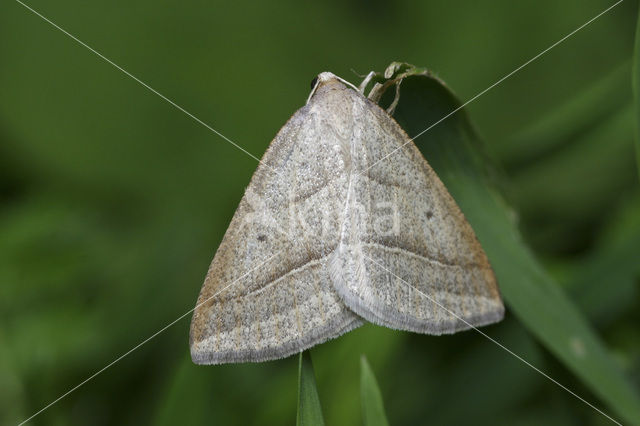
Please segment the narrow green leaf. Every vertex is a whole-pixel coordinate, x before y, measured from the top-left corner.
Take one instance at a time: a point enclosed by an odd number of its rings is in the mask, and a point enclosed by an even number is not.
[[[607,406],[602,408],[613,416],[634,424],[640,424],[640,397],[624,375],[583,315],[561,289],[541,267],[522,240],[513,219],[513,213],[489,182],[487,175],[488,161],[483,156],[479,141],[464,111],[460,111],[433,127],[416,140],[417,145],[448,188],[474,229],[496,272],[501,290],[510,314],[514,314],[540,342],[580,378],[593,394],[597,395]],[[429,76],[407,77],[402,84],[401,96],[395,116],[410,136],[417,135],[458,107],[460,103],[442,83]],[[602,404],[592,401],[597,407]],[[530,368],[523,364],[522,368]],[[566,392],[558,388],[558,392]]]
[[[298,401],[297,426],[322,426],[324,423],[320,402],[317,390],[315,376],[310,356],[309,351],[303,351],[299,357],[299,376]]]
[[[620,193],[630,187],[637,185],[634,140],[635,124],[633,102],[630,101],[600,120],[591,123],[589,128],[565,141],[563,148],[511,173],[511,200],[523,214],[523,223],[531,223],[537,217],[544,217],[539,221],[534,234],[528,237],[534,246],[551,251],[568,249],[581,244],[581,238],[587,224],[597,222],[601,217],[603,211],[608,211],[620,201]]]
[[[362,408],[362,413],[365,426],[388,426],[389,424],[385,412],[381,393],[374,375],[367,361],[366,357],[362,354],[361,361],[361,376],[360,385]]]
[[[636,144],[636,155],[639,175],[640,177],[640,10],[638,11],[639,15],[636,27],[636,34],[633,58],[632,83],[635,101],[636,113],[636,136],[635,140]]]
[[[500,158],[509,168],[516,169],[532,160],[560,149],[596,124],[604,120],[610,115],[632,101],[632,95],[629,90],[629,81],[632,66],[630,60],[626,60],[605,75],[584,88],[565,101],[553,106],[543,115],[539,117],[533,117],[530,123],[506,139],[496,144],[492,144],[492,152]]]
[[[565,286],[568,292],[574,296],[576,302],[589,317],[601,326],[610,324],[631,309],[636,302],[639,291],[636,278],[640,276],[640,263],[637,258],[640,251],[640,192],[633,197],[627,198],[624,203],[611,217],[601,236],[594,245],[594,249],[585,256],[577,259],[572,263],[570,273],[566,278]],[[606,286],[602,285],[606,281]]]

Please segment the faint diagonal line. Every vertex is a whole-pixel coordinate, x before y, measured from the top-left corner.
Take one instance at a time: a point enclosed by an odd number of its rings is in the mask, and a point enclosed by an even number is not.
[[[543,376],[581,401],[615,424],[622,426],[620,423],[595,406],[544,372],[527,361],[523,358],[494,339],[449,309],[438,302],[436,300],[420,290],[378,262],[368,256],[363,254],[365,258],[400,280],[404,284],[418,293],[462,322],[470,328],[474,330],[511,355]]]
[[[14,0],[18,3],[48,23],[61,32],[105,61],[144,87],[170,104],[174,107],[188,116],[232,145],[260,163],[261,160],[220,132],[181,106],[135,76],[99,52],[76,37],[40,13],[24,3],[20,0]]]
[[[361,173],[365,173],[380,162],[386,159],[419,137],[456,113],[504,81],[560,44],[593,22],[611,10],[624,1],[619,0],[601,12],[551,45],[504,76],[468,100],[464,103],[447,114],[435,122],[400,146],[389,153],[372,164]]]
[[[231,287],[240,280],[259,268],[282,252],[282,249],[259,264],[218,291],[210,297],[199,303],[193,308],[184,313],[132,348],[118,357],[108,364],[78,384],[26,419],[21,422],[18,426],[25,424],[61,400],[117,363],[171,327],[201,306]]]

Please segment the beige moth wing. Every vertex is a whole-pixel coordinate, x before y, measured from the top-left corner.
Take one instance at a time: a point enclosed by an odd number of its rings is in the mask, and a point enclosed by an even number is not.
[[[193,315],[190,334],[192,360],[201,364],[271,360],[284,357],[338,336],[362,324],[362,318],[388,327],[438,335],[499,321],[504,311],[492,269],[472,230],[450,194],[405,133],[389,115],[340,78],[330,73],[321,73],[306,104],[282,128],[263,157],[210,266]]]
[[[343,84],[342,80],[328,73],[323,73],[324,84],[332,90],[317,89],[316,96],[329,105],[342,105],[342,109],[325,118],[337,128],[352,128],[350,148],[344,161],[348,168],[347,196],[343,206],[343,219],[339,246],[331,259],[331,277],[336,289],[348,307],[368,321],[393,328],[431,334],[450,333],[499,321],[503,318],[504,308],[490,264],[472,229],[452,197],[411,140],[396,122],[383,110],[360,93]]]
[[[362,320],[345,306],[331,282],[328,263],[338,244],[348,180],[344,161],[351,130],[335,121],[335,117],[326,118],[328,105],[314,95],[304,107],[297,111],[277,134],[264,155],[236,211],[210,266],[193,314],[190,331],[190,347],[193,361],[198,364],[217,364],[231,362],[257,362],[285,357],[340,335],[362,324]]]

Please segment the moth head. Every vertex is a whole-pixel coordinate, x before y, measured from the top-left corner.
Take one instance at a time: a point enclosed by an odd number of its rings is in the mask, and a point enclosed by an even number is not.
[[[326,85],[337,84],[346,86],[354,89],[358,91],[357,87],[345,80],[337,76],[330,72],[322,72],[315,77],[311,82],[311,92],[307,100],[307,104],[311,100],[314,95],[318,90],[320,88]]]

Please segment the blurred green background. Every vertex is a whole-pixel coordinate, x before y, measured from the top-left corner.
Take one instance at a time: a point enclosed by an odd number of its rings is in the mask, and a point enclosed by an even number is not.
[[[207,267],[256,166],[256,162],[18,4],[9,0],[0,3],[0,424],[14,424],[26,418],[194,306]],[[465,101],[614,3],[605,1],[359,1],[235,3],[231,2],[107,1],[95,2],[30,0],[30,6],[260,158],[282,123],[307,100],[310,79],[325,69],[356,83],[368,70],[382,70],[393,59],[431,68]],[[468,106],[468,113],[484,141],[501,193],[513,207],[526,243],[603,340],[614,361],[636,388],[640,387],[640,194],[633,142],[635,125],[631,81],[637,2],[626,1]],[[473,331],[439,338],[367,326],[311,350],[327,425],[360,424],[359,356],[366,353],[379,384],[391,425],[494,424],[609,424],[605,418]],[[295,424],[297,357],[261,364],[202,367],[190,363],[187,317],[34,419],[32,424],[159,424],[274,425]],[[608,410],[591,389],[572,373],[508,311],[504,322],[482,330],[587,399]]]

